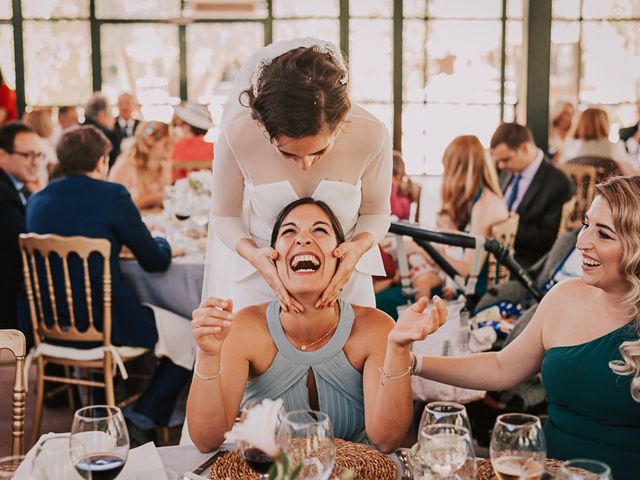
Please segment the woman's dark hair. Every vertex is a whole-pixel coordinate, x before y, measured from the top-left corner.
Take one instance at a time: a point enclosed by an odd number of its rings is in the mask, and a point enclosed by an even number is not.
[[[59,163],[59,168],[57,173],[61,175],[73,175],[84,174],[95,170],[98,160],[109,153],[112,148],[111,143],[104,133],[92,126],[82,126],[71,129],[63,134],[57,145],[56,152]]]
[[[255,94],[253,86],[240,94],[241,104],[245,95],[248,99],[248,106],[252,111],[252,118],[260,122],[266,130],[271,140],[280,135],[297,138],[318,134],[325,129],[332,131],[344,120],[351,107],[346,80],[347,73],[334,62],[331,54],[320,51],[318,46],[295,48],[275,58],[260,69],[258,78],[253,79],[256,83]]]
[[[308,197],[304,197],[289,204],[281,210],[276,220],[272,231],[271,240],[271,246],[273,249],[276,243],[279,231],[285,219],[290,212],[299,206],[304,205],[316,205],[328,216],[338,244],[345,242],[345,236],[341,224],[329,206],[325,202]]]
[[[5,83],[4,80],[1,69],[0,72],[0,86],[4,84]]]

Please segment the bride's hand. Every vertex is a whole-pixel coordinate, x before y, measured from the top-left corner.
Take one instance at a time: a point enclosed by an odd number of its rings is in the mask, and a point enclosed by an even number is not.
[[[292,297],[282,283],[279,277],[274,263],[278,256],[278,252],[274,249],[270,247],[258,248],[254,247],[254,250],[250,256],[250,262],[262,276],[277,298],[283,311],[287,312],[291,309],[300,313],[304,311],[304,307]]]
[[[434,308],[430,309],[427,313],[424,313],[429,303],[428,297],[420,297],[418,301],[402,312],[395,325],[388,335],[388,342],[393,344],[398,347],[405,347],[418,340],[422,340],[432,333],[438,330],[440,326],[446,322],[448,313],[444,302],[437,296],[433,297]]]
[[[232,312],[233,306],[232,300],[224,300],[212,297],[209,297],[200,304],[199,308],[192,312],[192,334],[198,346],[202,352],[208,355],[214,355],[219,354],[223,343],[229,333],[234,316]]]
[[[338,267],[330,282],[315,305],[316,308],[323,308],[327,306],[331,306],[339,297],[343,287],[347,284],[358,262],[362,256],[368,249],[363,247],[359,241],[346,241],[337,246],[333,253],[335,257],[340,259]]]

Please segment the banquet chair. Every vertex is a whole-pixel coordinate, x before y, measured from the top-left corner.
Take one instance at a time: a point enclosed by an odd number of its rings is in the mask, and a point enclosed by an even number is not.
[[[560,226],[558,232],[558,236],[560,236],[575,229],[576,228],[581,225],[582,219],[575,219],[574,212],[577,200],[577,195],[574,194],[568,201],[563,204],[561,216]]]
[[[41,424],[45,381],[63,384],[72,389],[73,385],[104,388],[107,405],[116,405],[113,378],[119,369],[123,378],[127,378],[125,363],[146,353],[149,349],[129,347],[114,347],[111,343],[111,330],[112,324],[110,254],[111,246],[108,240],[77,236],[65,237],[55,235],[21,234],[19,239],[30,320],[34,334],[35,347],[30,354],[37,360],[37,394],[34,424],[31,438],[32,444],[37,440]],[[91,378],[75,378],[69,375],[69,367],[76,367],[91,372],[102,372],[102,380]],[[60,365],[66,369],[66,376],[47,375],[44,370],[47,364]],[[82,274],[83,281],[80,285],[71,281],[71,271]],[[138,398],[141,394],[136,394],[120,402],[116,406],[122,406]],[[101,295],[98,287],[96,277],[92,278],[90,272],[101,278]],[[101,329],[96,325],[99,318],[103,319]],[[63,346],[59,343],[78,345],[78,347]]]
[[[611,176],[621,175],[622,173],[617,163],[612,158],[589,156],[582,156],[573,158],[567,161],[565,165],[588,166],[595,168],[596,173],[595,184],[599,183]]]
[[[26,352],[26,342],[25,337],[22,332],[12,329],[2,329],[0,332],[0,350],[6,349],[12,352],[15,358],[15,377],[12,395],[12,421],[11,444],[11,455],[19,455],[23,454],[24,436],[25,404],[26,391],[24,371],[24,367]]]
[[[490,236],[508,247],[510,254],[513,254],[514,245],[519,223],[519,214],[511,212],[506,220],[495,224],[491,228]],[[498,262],[494,255],[489,254],[488,281],[487,287],[491,288],[502,282],[508,280],[509,276],[509,270]]]
[[[595,166],[591,165],[584,165],[570,162],[560,165],[560,169],[570,178],[576,187],[575,198],[575,203],[572,211],[561,227],[567,229],[564,231],[570,231],[581,225],[585,214],[589,207],[595,194],[595,186],[598,181],[599,173]]]

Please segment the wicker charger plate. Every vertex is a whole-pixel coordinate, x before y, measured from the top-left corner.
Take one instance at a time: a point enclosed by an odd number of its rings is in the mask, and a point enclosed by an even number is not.
[[[393,480],[397,479],[396,464],[392,460],[376,450],[364,445],[336,439],[336,459],[332,478],[349,468],[354,474],[354,480]],[[230,451],[219,457],[211,467],[210,474],[212,480],[236,479],[259,480],[258,475],[249,468],[244,461],[239,451]]]
[[[476,464],[477,468],[476,475],[476,480],[492,480],[496,479],[491,463],[489,459],[478,459]],[[551,460],[549,459],[545,461],[545,471],[553,476],[560,468],[564,462],[559,460]]]

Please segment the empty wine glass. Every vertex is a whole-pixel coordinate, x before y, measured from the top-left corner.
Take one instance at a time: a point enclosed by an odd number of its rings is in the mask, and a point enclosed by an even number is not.
[[[269,471],[275,460],[275,459],[263,451],[244,441],[239,441],[238,443],[240,451],[245,462],[254,472],[256,472],[261,480],[267,480]],[[249,410],[255,406],[258,402],[250,400],[245,403],[242,408],[239,420],[241,422],[245,420]]]
[[[71,430],[70,446],[81,445],[85,448],[82,456],[73,458],[75,467],[78,472],[91,472],[93,478],[103,480],[112,480],[116,478],[124,466],[127,459],[129,448],[129,437],[124,417],[120,409],[114,406],[101,405],[82,408],[75,412]]]
[[[609,466],[602,462],[589,459],[576,459],[572,460],[569,460],[563,464],[557,475],[558,480],[612,480],[612,474]]]
[[[419,456],[421,460],[421,467],[427,478],[434,478],[440,480],[471,480],[475,478],[475,457],[471,443],[470,433],[466,428],[444,423],[423,426],[420,431],[419,446]]]
[[[85,453],[84,446],[80,444],[71,445],[70,440],[70,434],[67,433],[63,434],[53,434],[42,440],[37,444],[31,472],[34,478],[45,480],[69,480],[82,479],[91,480],[91,476],[90,472],[84,471],[79,471],[75,468],[74,459],[80,458],[84,457]]]
[[[328,480],[335,464],[336,449],[332,425],[328,416],[324,413],[312,410],[298,410],[287,413],[282,420],[278,437],[281,448],[287,455],[292,469],[302,464],[300,477],[309,480]]]
[[[537,480],[543,475],[546,456],[546,445],[541,423],[538,417],[532,415],[515,413],[513,414],[505,414],[498,416],[494,427],[490,444],[490,454],[492,466],[496,475],[499,480],[511,480],[515,478],[522,480]]]
[[[427,404],[424,409],[420,423],[420,427],[435,424],[448,424],[465,428],[471,433],[470,422],[464,405],[456,402],[439,401],[435,401]]]

